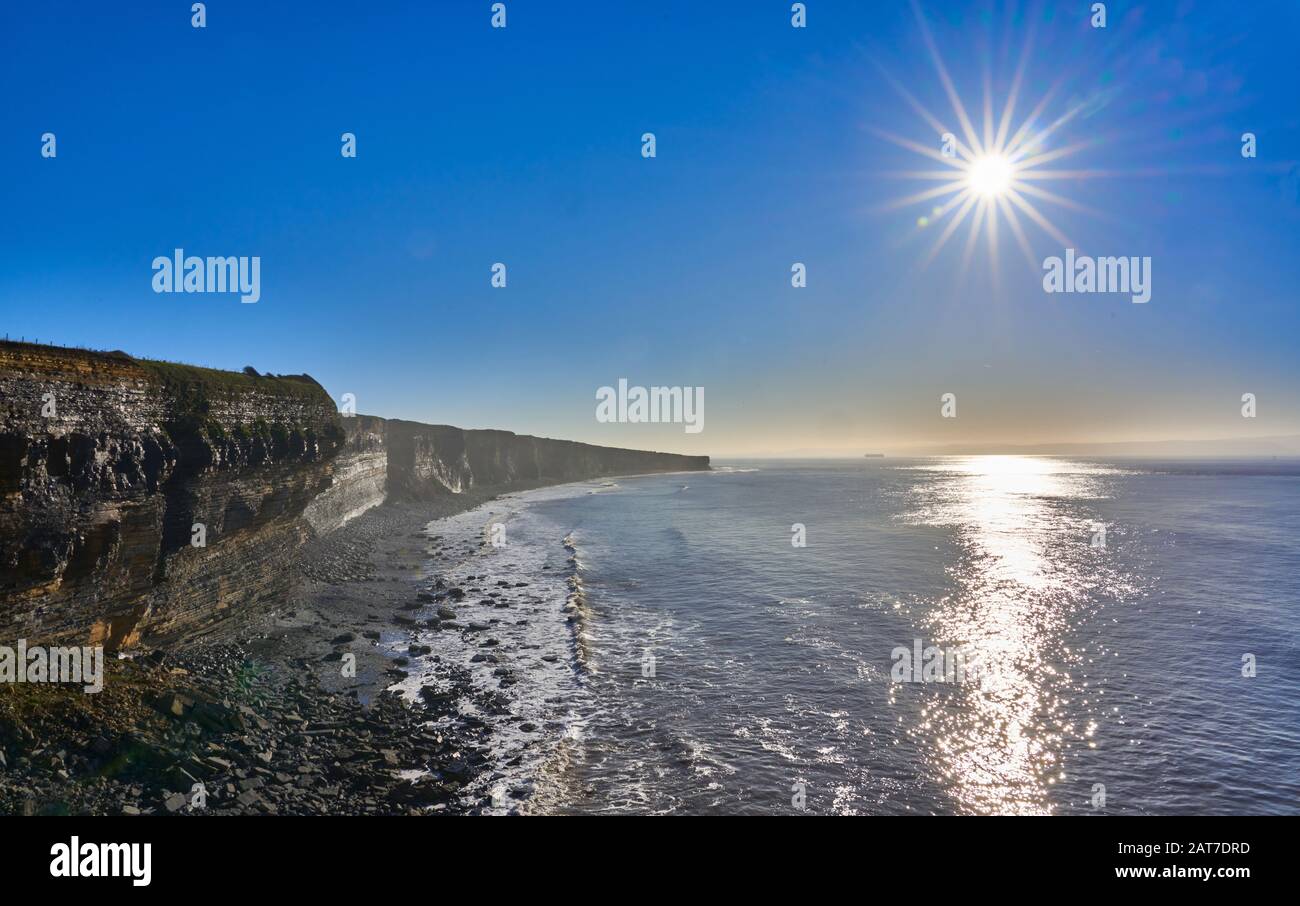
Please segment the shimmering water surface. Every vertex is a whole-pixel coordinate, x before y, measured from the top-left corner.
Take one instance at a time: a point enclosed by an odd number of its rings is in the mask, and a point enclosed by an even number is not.
[[[510,543],[504,550],[485,547],[482,562],[532,577],[540,600],[523,644],[567,653],[564,665],[518,692],[517,713],[547,724],[553,742],[531,747],[507,781],[532,789],[530,809],[568,811],[790,813],[801,789],[807,810],[816,813],[1294,813],[1300,810],[1300,582],[1300,462],[1102,462],[1028,456],[725,464],[712,473],[653,476],[555,489],[508,500],[491,514],[465,514],[466,524],[506,518]],[[893,651],[915,642],[978,653],[979,671],[956,682],[892,682]],[[794,523],[806,526],[807,547],[791,545]],[[1258,676],[1242,677],[1244,654],[1255,655]]]

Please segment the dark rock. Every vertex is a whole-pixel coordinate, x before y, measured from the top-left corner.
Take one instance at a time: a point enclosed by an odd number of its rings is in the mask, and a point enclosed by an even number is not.
[[[184,717],[194,705],[194,699],[175,691],[166,691],[155,700],[155,707],[162,713],[174,717]]]

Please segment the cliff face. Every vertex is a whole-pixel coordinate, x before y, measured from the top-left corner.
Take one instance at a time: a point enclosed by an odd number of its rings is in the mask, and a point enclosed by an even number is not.
[[[389,465],[386,438],[387,432],[385,419],[359,415],[342,420],[346,438],[343,447],[335,458],[329,485],[306,506],[303,516],[316,534],[325,534],[339,527],[367,510],[384,502],[387,495]]]
[[[477,488],[492,490],[639,472],[708,469],[708,459],[610,448],[489,431],[477,431],[361,416],[340,419],[327,392],[308,376],[259,376],[137,360],[120,353],[101,353],[0,342],[0,640],[64,641],[120,647],[198,633],[237,608],[267,606],[288,593],[297,549],[312,533],[324,534],[391,496],[415,499]]]
[[[158,635],[198,624],[226,610],[288,590],[283,558],[305,535],[297,516],[330,481],[330,461],[344,441],[334,405],[323,389],[307,377],[268,378],[135,360],[126,356],[0,343],[0,637],[79,640],[116,647],[135,643],[145,629]]]
[[[508,489],[513,486],[571,482],[600,476],[709,469],[708,456],[688,456],[603,447],[575,442],[535,437],[497,430],[470,430],[398,420],[387,420],[387,436],[390,492],[416,498],[445,492],[461,493],[472,488]]]

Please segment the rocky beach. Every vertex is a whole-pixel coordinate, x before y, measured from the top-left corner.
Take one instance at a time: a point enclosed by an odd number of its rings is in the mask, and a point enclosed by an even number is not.
[[[526,587],[478,574],[474,585],[452,584],[439,577],[445,568],[477,554],[475,543],[457,547],[439,538],[437,518],[469,509],[485,499],[473,494],[421,503],[382,505],[304,547],[295,592],[279,607],[234,618],[203,639],[165,649],[140,650],[109,662],[104,693],[89,696],[69,686],[0,686],[0,813],[20,814],[449,814],[515,810],[525,796],[490,789],[501,775],[491,756],[488,725],[473,712],[507,716],[507,700],[471,683],[464,670],[419,642],[419,632],[438,631],[448,644],[475,650],[471,657],[490,661],[502,689],[529,678],[510,667],[513,656],[493,635],[512,605],[530,597]],[[420,693],[411,700],[389,688],[414,676]],[[344,669],[350,654],[356,669]]]
[[[511,564],[483,554],[500,551],[472,514],[520,491],[637,473],[708,469],[707,459],[340,413],[311,376],[226,372],[97,352],[3,342],[0,356],[0,644],[93,647],[105,651],[102,692],[56,682],[0,682],[0,812],[14,814],[343,814],[510,813],[525,804],[531,787],[519,770],[550,732],[537,702],[518,708],[518,692],[532,688],[540,674],[573,670],[564,594],[538,594]],[[464,515],[448,535],[438,525]],[[531,633],[530,620],[546,624],[540,637]]]

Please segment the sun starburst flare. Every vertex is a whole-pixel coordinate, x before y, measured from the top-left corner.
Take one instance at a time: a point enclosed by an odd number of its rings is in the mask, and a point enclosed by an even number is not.
[[[996,275],[999,226],[1004,223],[1032,268],[1040,266],[1030,247],[1026,227],[1035,226],[1065,248],[1075,245],[1040,208],[1049,205],[1098,216],[1098,212],[1036,184],[1044,181],[1096,176],[1101,173],[1049,168],[1044,165],[1065,159],[1090,145],[1086,142],[1051,147],[1050,140],[1087,108],[1089,102],[1077,102],[1054,119],[1046,121],[1043,116],[1060,87],[1060,80],[1046,91],[1015,130],[1011,129],[1033,40],[1032,33],[1027,36],[999,117],[995,120],[990,77],[984,79],[982,134],[977,132],[945,66],[919,7],[913,6],[932,63],[952,109],[956,127],[942,121],[886,72],[882,72],[895,90],[937,134],[939,142],[927,144],[880,130],[872,130],[892,143],[945,165],[943,169],[901,171],[887,175],[938,183],[886,204],[888,210],[925,204],[928,210],[916,219],[919,229],[940,228],[924,260],[928,264],[964,225],[968,223],[962,270],[967,267],[983,231]]]

